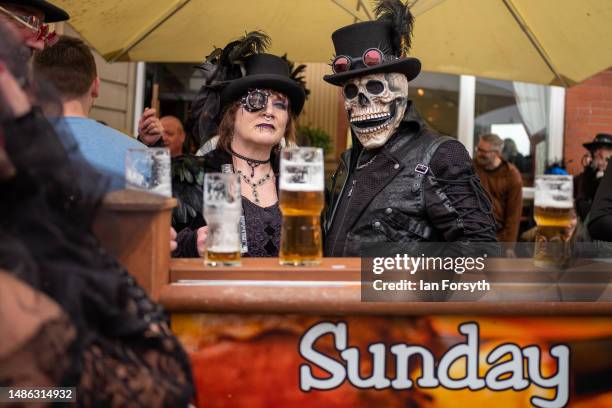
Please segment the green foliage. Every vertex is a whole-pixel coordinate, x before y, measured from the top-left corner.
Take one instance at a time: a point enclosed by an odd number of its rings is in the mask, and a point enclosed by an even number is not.
[[[299,146],[303,146],[318,147],[323,149],[325,154],[326,154],[331,150],[332,146],[332,140],[330,135],[324,130],[320,128],[313,127],[307,126],[299,126],[297,130],[297,142]]]

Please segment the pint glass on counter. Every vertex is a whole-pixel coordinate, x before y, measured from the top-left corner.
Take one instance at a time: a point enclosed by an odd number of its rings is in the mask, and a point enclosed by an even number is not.
[[[241,251],[240,218],[242,214],[242,208],[240,186],[240,182],[236,174],[209,173],[205,174],[203,198],[203,215],[208,227],[208,234],[205,246],[205,264],[209,266],[239,266],[241,262]]]
[[[573,207],[573,181],[571,176],[557,175],[536,176],[535,183],[535,203],[534,216],[537,227],[534,260],[534,265],[542,267],[564,267],[568,265],[571,258],[571,246],[570,241],[575,225],[575,213]]]
[[[283,216],[280,251],[279,256],[281,265],[315,265],[321,262],[322,254],[322,241],[320,219],[320,215],[324,205],[324,182],[323,151],[319,148],[286,148],[281,151],[280,174],[280,208]]]

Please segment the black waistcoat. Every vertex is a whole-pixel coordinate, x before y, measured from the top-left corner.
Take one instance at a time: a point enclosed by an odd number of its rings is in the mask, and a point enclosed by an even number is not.
[[[324,219],[324,229],[326,237],[326,256],[360,256],[361,245],[386,243],[391,242],[400,244],[418,241],[443,241],[442,237],[437,234],[426,214],[422,183],[427,176],[430,182],[435,183],[434,176],[429,168],[431,159],[437,149],[442,143],[453,139],[447,136],[441,136],[427,129],[422,119],[410,103],[399,130],[375,153],[375,157],[367,164],[355,165],[357,155],[353,147],[342,155],[341,162],[332,179],[333,184],[328,207]],[[449,209],[453,208],[449,201]]]

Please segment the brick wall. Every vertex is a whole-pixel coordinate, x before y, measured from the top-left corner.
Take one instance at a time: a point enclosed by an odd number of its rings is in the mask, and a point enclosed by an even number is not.
[[[565,118],[564,141],[564,155],[569,170],[573,175],[581,172],[580,160],[586,152],[582,144],[592,140],[596,134],[602,132],[612,134],[612,67],[570,88],[566,92]]]

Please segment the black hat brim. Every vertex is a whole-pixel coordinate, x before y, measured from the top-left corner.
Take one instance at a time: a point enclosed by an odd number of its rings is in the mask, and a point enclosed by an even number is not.
[[[598,133],[593,141],[588,143],[584,143],[583,145],[586,149],[591,150],[598,148],[603,146],[612,147],[612,135],[605,133]]]
[[[596,149],[600,147],[608,147],[612,148],[612,142],[592,142],[588,143],[584,143],[583,145],[587,150],[591,150]]]
[[[393,61],[370,67],[356,69],[336,74],[326,75],[322,78],[327,82],[337,86],[344,84],[347,81],[353,78],[378,73],[392,73],[392,72],[404,74],[410,82],[412,80],[420,73],[421,67],[420,59],[415,58],[405,58]]]
[[[247,76],[232,81],[227,84],[222,91],[221,96],[222,103],[224,106],[239,99],[247,93],[251,89],[270,89],[282,93],[288,97],[293,114],[297,116],[301,113],[305,100],[305,94],[303,88],[295,81],[285,76],[270,74],[256,74]]]
[[[28,6],[42,11],[45,15],[45,22],[50,23],[68,20],[70,15],[64,10],[44,0],[31,0],[13,1],[9,0],[5,3],[12,4],[22,6]]]

